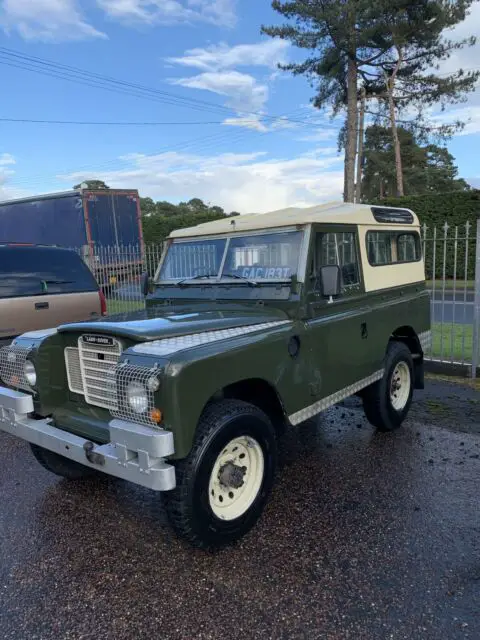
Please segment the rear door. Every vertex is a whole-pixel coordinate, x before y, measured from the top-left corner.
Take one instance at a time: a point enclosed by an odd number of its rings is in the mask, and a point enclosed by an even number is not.
[[[54,327],[65,323],[92,319],[101,315],[101,308],[97,283],[88,268],[79,256],[73,251],[49,248],[47,247],[0,247],[0,339],[15,336],[27,331]]]

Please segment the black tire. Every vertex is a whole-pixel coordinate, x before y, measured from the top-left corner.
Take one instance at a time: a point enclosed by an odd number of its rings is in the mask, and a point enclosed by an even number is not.
[[[30,444],[33,455],[43,468],[57,475],[69,480],[79,480],[89,478],[96,475],[96,470],[71,460],[37,445]]]
[[[384,374],[381,380],[365,389],[363,396],[363,405],[365,414],[369,422],[380,431],[389,432],[400,427],[408,414],[412,400],[414,385],[414,368],[412,356],[408,347],[400,342],[391,342],[388,348],[384,365]],[[398,364],[403,362],[408,367],[410,374],[410,388],[405,405],[399,411],[393,406],[391,397],[392,381],[393,375]]]
[[[246,402],[235,400],[222,400],[207,407],[200,418],[193,446],[188,458],[175,462],[177,487],[173,490],[163,494],[170,522],[177,533],[195,547],[207,549],[216,549],[235,542],[249,531],[260,517],[273,485],[277,456],[275,432],[269,419],[260,409]],[[234,439],[243,436],[251,436],[260,446],[263,454],[264,470],[260,488],[249,508],[240,516],[230,520],[223,520],[215,515],[210,504],[209,487],[210,477],[216,461],[226,446]]]

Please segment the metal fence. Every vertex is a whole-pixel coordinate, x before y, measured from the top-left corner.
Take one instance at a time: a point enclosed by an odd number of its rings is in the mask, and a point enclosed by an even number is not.
[[[460,226],[450,226],[447,222],[439,227],[422,226],[422,245],[426,268],[426,278],[431,297],[432,345],[426,357],[437,362],[468,367],[470,374],[475,377],[480,360],[480,219],[478,223],[469,222]],[[113,314],[132,311],[144,308],[144,299],[141,291],[140,276],[146,270],[152,277],[158,266],[163,249],[162,245],[150,245],[141,250],[137,247],[123,247],[119,249],[98,249],[93,256],[83,256],[106,293],[108,311]]]
[[[422,242],[426,268],[426,278],[431,297],[432,345],[428,357],[437,362],[468,366],[472,377],[476,376],[479,360],[480,287],[480,220],[474,223],[469,222],[459,226],[450,226],[447,220],[441,227],[429,227],[425,224],[422,229]]]

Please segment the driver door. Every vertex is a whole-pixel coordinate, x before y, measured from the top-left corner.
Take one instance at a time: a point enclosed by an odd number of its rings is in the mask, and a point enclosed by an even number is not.
[[[369,325],[370,311],[366,298],[363,281],[358,241],[358,229],[354,226],[331,227],[320,226],[314,229],[310,278],[308,282],[307,303],[308,316],[307,325],[309,336],[312,375],[311,394],[317,401],[339,391],[343,390],[372,373],[368,358],[369,342]],[[339,296],[332,300],[328,300],[323,296],[320,274],[320,267],[325,265],[339,265],[341,272],[341,291]]]

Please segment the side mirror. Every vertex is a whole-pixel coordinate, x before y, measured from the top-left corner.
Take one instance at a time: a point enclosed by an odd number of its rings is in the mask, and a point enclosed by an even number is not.
[[[329,265],[320,267],[320,277],[322,289],[322,296],[330,298],[331,301],[335,297],[340,295],[341,291],[341,272],[338,265]]]
[[[140,285],[141,283],[141,290],[144,297],[145,297],[149,294],[150,290],[150,283],[148,273],[144,272],[141,276]]]

